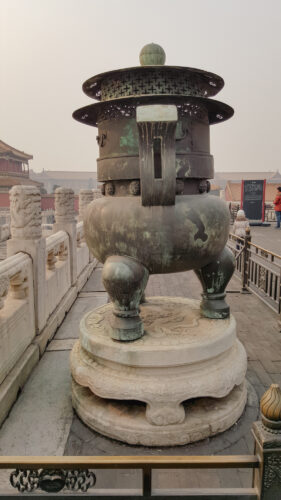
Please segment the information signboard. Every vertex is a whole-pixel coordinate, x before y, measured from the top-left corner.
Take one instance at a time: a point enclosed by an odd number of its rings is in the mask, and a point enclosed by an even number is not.
[[[263,222],[264,220],[264,212],[265,194],[266,180],[243,180],[241,188],[241,207],[244,211],[246,216],[250,221]]]

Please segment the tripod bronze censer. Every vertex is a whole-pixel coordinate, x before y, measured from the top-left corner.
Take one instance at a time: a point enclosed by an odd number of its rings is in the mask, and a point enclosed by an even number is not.
[[[236,325],[225,299],[225,289],[234,269],[233,253],[225,247],[229,229],[229,212],[224,202],[209,193],[214,172],[213,158],[210,154],[209,126],[223,121],[233,116],[233,108],[210,98],[218,93],[224,85],[223,79],[214,74],[193,68],[165,66],[165,53],[159,45],[151,44],[144,47],[140,54],[141,66],[107,72],[91,78],[84,83],[83,90],[89,96],[100,101],[73,112],[74,118],[83,123],[98,127],[97,141],[99,145],[98,176],[104,196],[90,203],[84,217],[85,237],[92,254],[103,264],[103,282],[112,303],[93,310],[81,320],[80,337],[71,354],[71,368],[73,379],[73,404],[78,414],[86,424],[103,434],[129,443],[153,446],[183,444],[221,432],[235,423],[244,409],[247,394],[245,386],[246,356],[244,348],[236,337]],[[193,269],[203,285],[202,302],[180,297],[159,297],[145,298],[145,288],[150,274],[174,273]]]

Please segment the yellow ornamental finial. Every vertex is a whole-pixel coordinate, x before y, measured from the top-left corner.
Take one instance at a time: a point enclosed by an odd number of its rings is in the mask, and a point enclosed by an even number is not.
[[[261,415],[264,426],[273,429],[281,429],[281,390],[278,384],[272,384],[262,397],[260,403]]]

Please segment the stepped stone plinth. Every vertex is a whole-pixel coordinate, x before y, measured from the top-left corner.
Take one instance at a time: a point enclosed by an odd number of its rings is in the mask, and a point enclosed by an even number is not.
[[[223,321],[206,318],[201,315],[199,301],[181,298],[153,297],[141,305],[140,313],[145,333],[143,337],[133,342],[117,342],[110,337],[110,317],[112,304],[107,304],[92,311],[83,318],[80,325],[80,339],[75,345],[71,355],[71,369],[73,377],[73,404],[78,414],[89,426],[105,435],[133,444],[156,446],[184,444],[208,437],[229,428],[240,416],[246,403],[246,390],[244,382],[247,363],[245,349],[236,337],[236,325],[233,315]]]

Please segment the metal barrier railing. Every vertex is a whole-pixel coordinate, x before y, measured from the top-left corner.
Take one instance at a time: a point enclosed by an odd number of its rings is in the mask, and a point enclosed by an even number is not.
[[[133,499],[141,498],[150,499],[154,497],[180,499],[186,498],[207,499],[217,499],[258,500],[258,491],[256,487],[248,488],[231,488],[175,489],[171,490],[157,489],[152,489],[152,474],[154,469],[214,469],[245,468],[258,470],[260,463],[259,458],[255,455],[237,456],[129,456],[95,457],[81,456],[72,457],[68,456],[60,457],[0,457],[0,469],[16,469],[11,475],[10,479],[12,486],[29,498],[42,498],[43,494],[35,496],[36,490],[50,493],[51,497],[44,494],[44,498],[54,498],[53,494],[61,492],[65,495],[66,491],[73,492],[83,492],[73,497],[80,499],[88,497],[91,489],[91,498],[98,499],[127,497]],[[142,488],[138,490],[104,489],[93,489],[96,483],[96,471],[102,469],[137,469],[142,471]],[[9,499],[18,498],[18,495],[9,495]],[[58,495],[58,498],[70,498],[65,496]]]
[[[248,288],[257,295],[270,307],[277,313],[281,313],[281,256],[273,252],[263,248],[251,242],[251,236],[247,234],[245,238],[242,238],[230,233],[227,245],[232,249],[236,258],[236,272],[241,276],[242,288],[245,292]]]

